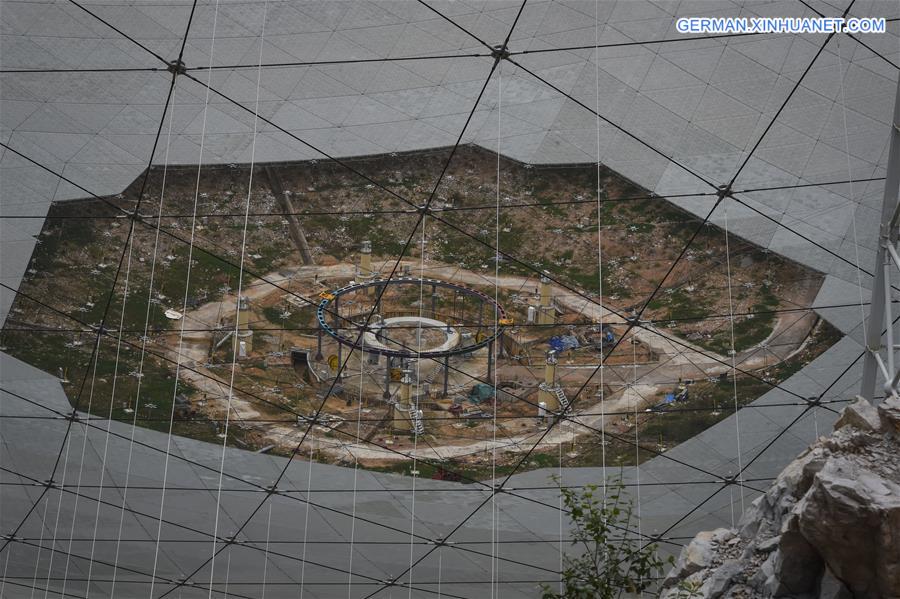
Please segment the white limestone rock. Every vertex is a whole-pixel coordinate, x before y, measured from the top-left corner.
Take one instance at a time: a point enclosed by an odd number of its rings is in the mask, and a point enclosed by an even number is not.
[[[695,573],[704,570],[710,566],[719,546],[735,536],[734,532],[728,529],[720,528],[713,531],[705,531],[697,534],[689,544],[683,548],[681,553],[672,570],[663,583],[664,588],[671,586],[670,582],[673,583],[682,580]]]
[[[900,434],[900,401],[890,399],[877,408],[859,400],[844,410],[832,436],[820,439],[784,469],[764,495],[755,499],[738,524],[739,536],[730,537],[725,529],[699,533],[683,552],[664,584],[661,599],[679,598],[678,585],[686,581],[698,589],[694,597],[708,599],[789,597],[799,599],[900,599]]]
[[[868,401],[858,396],[856,401],[845,408],[834,425],[834,429],[838,430],[846,426],[851,426],[862,431],[871,432],[879,431],[881,428],[881,423],[878,410]]]
[[[878,405],[877,410],[880,417],[881,428],[885,432],[889,432],[895,435],[900,433],[900,399],[893,397],[889,397]]]
[[[850,457],[840,457],[830,461],[817,476],[809,492],[797,507],[799,531],[818,551],[836,577],[841,579],[857,599],[874,599],[883,597],[900,596],[900,484],[861,467]]]

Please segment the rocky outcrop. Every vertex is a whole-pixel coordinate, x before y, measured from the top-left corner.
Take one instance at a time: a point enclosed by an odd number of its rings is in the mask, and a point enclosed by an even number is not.
[[[722,529],[699,533],[684,549],[663,584],[661,599],[725,599],[781,597],[801,599],[900,599],[900,400],[891,398],[876,407],[861,399],[844,409],[830,437],[820,439],[786,467],[767,492],[754,501],[735,530]]]

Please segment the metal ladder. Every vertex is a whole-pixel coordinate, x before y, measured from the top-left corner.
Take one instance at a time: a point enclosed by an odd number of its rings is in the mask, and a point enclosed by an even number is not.
[[[410,406],[408,411],[410,419],[412,423],[414,432],[418,435],[424,434],[425,430],[424,423],[421,417],[419,416],[418,411],[415,406]]]
[[[550,389],[550,390],[557,399],[560,407],[560,411],[562,412],[567,410],[569,406],[569,400],[566,395],[564,391],[561,387],[557,386]]]
[[[439,363],[434,365],[426,376],[423,382],[426,382],[433,385],[434,380],[437,376],[443,369],[443,365]]]

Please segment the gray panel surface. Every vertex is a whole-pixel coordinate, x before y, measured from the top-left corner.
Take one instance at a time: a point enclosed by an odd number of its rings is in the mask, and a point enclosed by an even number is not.
[[[433,548],[412,573],[413,597],[447,596],[490,596],[492,525],[489,488],[421,480],[412,494],[409,479],[293,460],[276,494],[237,532],[265,496],[267,488],[287,463],[282,459],[227,449],[222,497],[217,497],[221,447],[153,432],[103,420],[71,424],[61,416],[71,409],[55,378],[0,354],[0,447],[0,483],[0,493],[0,532],[18,536],[0,555],[4,597],[30,597],[32,584],[77,596],[151,596],[160,596],[212,556],[217,504],[219,541],[236,534],[239,539],[172,596],[206,598],[211,578],[218,595],[260,597],[265,575],[265,597],[295,597],[302,577],[305,597],[365,597]],[[257,162],[352,156],[445,146],[454,143],[492,63],[488,57],[267,68],[261,71],[257,101],[257,64],[485,53],[482,45],[419,4],[404,1],[198,2],[184,60],[196,82],[180,76],[157,153],[150,155],[171,77],[159,60],[71,3],[3,0],[0,12],[0,141],[95,194],[117,194],[152,164],[224,164]],[[888,122],[898,77],[896,68],[846,36],[832,39],[755,151],[754,147],[824,40],[822,35],[773,35],[522,54],[514,59],[587,107],[597,108],[605,121],[508,62],[488,88],[463,139],[527,163],[601,162],[661,196],[711,191],[692,171],[716,185],[726,183],[747,159],[734,188],[743,204],[727,201],[728,231],[827,274],[816,305],[854,304],[867,293],[882,189],[880,181],[764,191],[743,190],[882,177],[887,157]],[[748,485],[759,489],[817,434],[827,431],[840,402],[807,411],[787,392],[775,389],[746,409],[624,476],[640,490],[642,533],[666,532],[668,551],[698,530],[728,524],[755,493],[720,481],[747,464]],[[628,43],[677,38],[673,22],[677,16],[812,16],[800,2],[534,1],[528,2],[509,44],[512,51]],[[497,573],[504,597],[537,597],[536,580],[553,580],[559,567],[557,493],[523,489],[546,485],[551,471],[517,474],[496,501],[501,541]],[[84,197],[86,192],[4,149],[0,156],[0,282],[17,288],[50,202]],[[861,309],[857,306],[819,311],[847,336],[782,386],[804,397],[822,394],[825,402],[846,400],[858,388]],[[176,57],[191,4],[111,1],[83,5],[166,60]],[[490,44],[502,42],[518,10],[519,2],[434,2],[435,7]],[[900,63],[900,22],[892,21],[887,34],[863,39],[895,65]],[[900,17],[900,4],[891,0],[856,1],[851,15]],[[10,69],[143,68],[161,69],[148,72],[12,73]],[[428,540],[445,535],[484,501],[486,506],[450,537],[466,543],[435,548]],[[566,484],[599,482],[604,472],[589,468],[563,471]],[[709,197],[684,197],[672,201],[702,217],[710,208]],[[837,15],[847,3],[815,2],[816,10]],[[14,293],[1,289],[0,318],[5,318]],[[407,596],[409,590],[394,586],[378,596]],[[206,91],[206,82],[247,109]],[[59,455],[54,487],[42,493]],[[724,208],[711,218],[724,227]],[[168,488],[160,520],[163,479]],[[661,153],[625,135],[621,127]]]

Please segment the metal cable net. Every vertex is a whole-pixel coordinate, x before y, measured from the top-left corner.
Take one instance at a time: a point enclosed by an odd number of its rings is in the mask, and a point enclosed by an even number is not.
[[[728,524],[857,392],[863,353],[860,313],[868,309],[890,119],[900,61],[896,2],[778,3],[785,16],[886,16],[889,32],[881,36],[811,35],[678,35],[673,28],[682,7],[644,2],[345,2],[42,3],[5,0],[0,157],[3,270],[0,304],[9,331],[23,305],[40,317],[27,328],[37,348],[54,336],[80,339],[78,378],[64,371],[47,373],[19,358],[11,344],[0,356],[0,596],[99,597],[532,597],[560,579],[560,552],[569,548],[557,489],[532,462],[544,443],[580,426],[582,452],[620,444],[643,461],[621,469],[628,492],[640,501],[637,527],[620,532],[675,553],[696,531]],[[316,462],[311,440],[328,436],[357,460],[361,434],[327,419],[326,401],[342,388],[368,426],[356,388],[366,377],[364,332],[379,320],[385,285],[350,311],[331,310],[322,317],[360,337],[342,352],[312,411],[273,401],[271,394],[235,374],[240,344],[223,342],[232,365],[210,370],[190,353],[190,337],[211,328],[185,318],[150,329],[154,284],[141,288],[134,273],[149,268],[160,281],[172,260],[157,249],[175,244],[188,256],[184,283],[171,305],[188,314],[190,281],[226,272],[237,296],[272,287],[298,309],[315,309],[323,300],[256,266],[247,232],[271,219],[340,217],[349,211],[260,205],[261,166],[315,160],[341,184],[363,187],[391,208],[358,206],[359,214],[397,220],[397,241],[380,266],[380,277],[450,278],[425,260],[426,233],[448,232],[495,259],[477,286],[495,300],[499,268],[513,268],[531,288],[545,282],[580,307],[572,326],[595,327],[594,309],[617,328],[603,356],[633,355],[633,374],[588,361],[585,375],[565,382],[566,399],[534,434],[511,438],[495,426],[527,419],[494,413],[492,481],[444,462],[429,436],[413,432],[414,450],[372,437],[364,447],[457,478],[443,481]],[[718,313],[663,320],[715,323],[733,351],[735,318],[818,314],[844,336],[789,379],[771,380],[737,352],[702,350],[648,316],[712,227],[719,227],[731,248],[748,242],[825,275],[811,304],[736,308],[730,298],[740,249],[720,265],[730,302]],[[606,300],[611,291],[578,285],[523,244],[504,243],[499,215],[536,208],[570,211],[585,206],[667,200],[691,215],[667,262],[640,282],[642,293],[626,311]],[[685,413],[731,412],[729,416],[673,448],[650,447],[637,428],[623,432],[604,427],[606,417],[640,414],[593,403],[598,379],[639,395],[647,379],[673,387],[681,381],[660,374],[669,359],[701,372],[714,368],[735,382],[733,404],[684,408]],[[67,227],[96,225],[127,232],[93,275],[107,285],[88,313],[68,310],[65,297],[28,294],[26,270],[52,202],[84,198],[103,208],[46,220]],[[504,197],[501,174],[508,169],[597,163],[641,186],[643,192],[601,195],[599,170],[584,196],[547,203]],[[176,416],[140,406],[157,381],[149,364],[162,363],[175,382],[209,385],[208,400],[232,407],[235,398],[266,409],[254,416],[234,408],[206,420],[216,433],[207,442],[172,434]],[[443,196],[471,144],[498,152],[495,197],[454,206]],[[390,184],[359,156],[430,155],[428,183],[411,188]],[[258,423],[292,426],[287,458],[240,449],[233,431]],[[243,177],[237,212],[214,210],[209,170]],[[575,469],[557,441],[560,458],[553,469],[567,486],[597,484],[616,464]],[[491,372],[448,361],[443,371],[466,384],[498,387]],[[635,339],[652,334],[669,357],[639,372]],[[256,334],[317,334],[315,324],[265,323]],[[225,247],[206,233],[218,221],[235,229],[241,242]],[[180,168],[190,183],[188,210],[172,198]],[[789,327],[758,352],[776,357],[791,335]],[[417,319],[440,311],[425,300],[432,292],[420,283]],[[743,16],[764,9],[722,2],[717,12]],[[113,420],[92,408],[118,404],[136,408]],[[240,306],[232,299],[230,325],[234,340],[241,334]],[[513,323],[524,336],[554,325],[521,320]],[[512,389],[510,396],[536,413],[537,396]],[[761,387],[754,398],[738,397],[737,378]],[[461,218],[484,212],[490,230],[474,229]],[[455,416],[422,415],[425,430]],[[593,268],[601,281],[609,259],[601,254]],[[441,318],[474,321],[451,310],[452,296]],[[152,342],[151,333],[176,340],[164,348]],[[498,470],[497,450],[513,455]],[[541,381],[543,363],[529,375]]]

